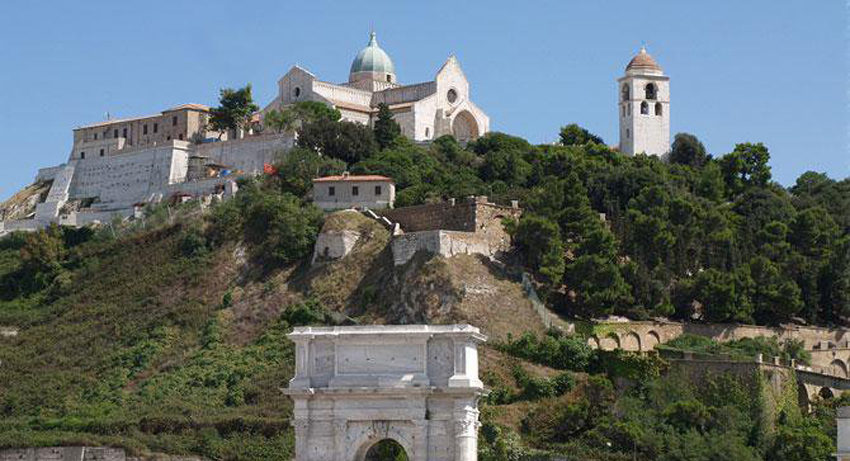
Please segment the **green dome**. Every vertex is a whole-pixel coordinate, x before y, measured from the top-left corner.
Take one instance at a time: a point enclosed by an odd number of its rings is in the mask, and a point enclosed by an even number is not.
[[[351,75],[361,72],[373,72],[380,73],[395,74],[394,66],[392,61],[385,51],[378,46],[375,32],[371,32],[369,44],[359,52],[352,63],[350,71]]]

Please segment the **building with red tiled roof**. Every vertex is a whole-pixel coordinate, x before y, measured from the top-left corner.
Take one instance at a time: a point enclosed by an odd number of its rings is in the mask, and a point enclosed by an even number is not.
[[[390,177],[376,175],[351,175],[347,172],[340,175],[335,175],[317,178],[313,179],[313,189],[312,194],[314,203],[320,208],[327,210],[334,210],[352,208],[366,208],[375,209],[392,208],[395,197],[395,183]]]

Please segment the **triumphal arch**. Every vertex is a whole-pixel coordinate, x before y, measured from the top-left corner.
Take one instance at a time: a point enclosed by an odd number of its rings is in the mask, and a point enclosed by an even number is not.
[[[373,457],[376,447],[388,442],[404,451],[410,461],[473,461],[477,459],[478,400],[484,390],[478,375],[478,344],[486,340],[477,328],[467,325],[405,325],[396,326],[298,327],[288,336],[296,343],[296,373],[285,392],[294,400],[294,421],[296,444],[296,461],[364,461]]]

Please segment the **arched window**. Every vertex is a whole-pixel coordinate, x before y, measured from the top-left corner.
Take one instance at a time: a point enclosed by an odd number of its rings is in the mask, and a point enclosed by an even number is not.
[[[645,95],[646,99],[654,100],[657,99],[657,90],[656,86],[652,83],[650,83],[646,85],[645,90]]]
[[[658,101],[655,105],[654,111],[656,116],[661,116],[662,114],[662,104],[659,102]]]
[[[624,84],[621,91],[623,101],[628,101],[630,98],[630,90],[628,85]]]
[[[640,112],[642,115],[648,115],[649,111],[649,107],[647,102],[645,101],[644,101],[641,103]]]
[[[297,98],[300,96],[301,92],[301,91],[300,87],[295,87],[293,93],[295,98]]]
[[[630,138],[630,130],[628,129],[626,129],[626,138]]]
[[[392,75],[388,75],[390,74],[386,75],[386,81],[392,83]]]
[[[425,137],[428,138],[430,137],[430,129],[431,128],[427,127],[425,129]]]
[[[631,104],[627,104],[627,115],[631,116],[632,114]]]
[[[622,116],[625,116],[626,114],[626,107],[624,104],[622,107]]]

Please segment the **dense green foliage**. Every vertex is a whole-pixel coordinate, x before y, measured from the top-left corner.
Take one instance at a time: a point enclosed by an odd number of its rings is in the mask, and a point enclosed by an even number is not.
[[[550,367],[591,373],[582,378],[565,372],[552,378],[529,378],[528,373],[515,365],[512,384],[504,382],[492,374],[484,374],[485,383],[494,390],[484,403],[480,453],[483,460],[545,460],[552,459],[583,460],[587,459],[616,460],[646,459],[659,460],[828,460],[833,450],[835,408],[849,399],[815,400],[812,413],[801,413],[796,403],[796,381],[786,383],[792,400],[785,400],[786,391],[777,392],[759,372],[743,374],[700,372],[693,376],[685,370],[658,372],[667,367],[662,359],[620,351],[610,352],[591,350],[578,337],[567,337],[552,332],[541,338],[528,333],[518,339],[495,345],[500,351]],[[775,340],[743,340],[720,345],[704,338],[683,336],[665,347],[678,350],[749,353],[756,351],[778,351],[780,347]],[[496,422],[512,407],[523,404],[519,428],[512,429]],[[632,382],[617,394],[611,382]],[[567,349],[584,360],[563,360]],[[563,376],[568,385],[557,387],[553,384]],[[788,344],[784,348],[791,354],[796,346]]]
[[[606,147],[597,136],[574,124],[561,130],[562,145],[533,146],[523,139],[500,133],[489,133],[463,147],[447,136],[424,148],[398,137],[391,143],[386,133],[378,143],[369,129],[345,136],[346,125],[326,120],[326,126],[306,126],[298,143],[313,152],[345,161],[353,172],[383,174],[397,180],[398,207],[475,194],[487,195],[502,203],[518,198],[526,212],[518,223],[509,223],[521,262],[538,275],[548,302],[569,315],[588,317],[618,314],[636,318],[659,316],[773,324],[797,320],[821,324],[842,324],[850,311],[850,178],[839,182],[817,173],[807,172],[788,190],[771,181],[768,149],[760,143],[739,143],[731,153],[713,158],[693,134],[677,134],[669,163],[647,156],[624,157]]]
[[[220,90],[220,106],[210,108],[209,129],[220,132],[219,137],[227,132],[231,132],[238,129],[246,129],[250,123],[251,117],[260,108],[254,102],[252,96],[252,88],[250,84],[240,89],[224,88]]]
[[[724,356],[728,358],[746,361],[752,361],[757,354],[762,354],[765,361],[769,361],[774,357],[780,357],[785,364],[790,360],[795,360],[802,364],[809,365],[811,361],[811,354],[806,350],[802,341],[790,339],[780,342],[774,337],[767,337],[761,336],[753,338],[746,338],[722,343],[706,337],[687,334],[684,334],[656,348],[662,351],[669,351],[688,352],[712,356]]]
[[[399,136],[386,113],[376,129],[339,121],[339,113],[322,104],[303,103],[273,113],[269,127],[299,133],[298,147],[279,159],[277,174],[241,183],[239,196],[203,214],[187,205],[176,210],[165,205],[149,207],[144,220],[75,231],[56,227],[0,240],[0,324],[23,327],[25,335],[0,343],[4,380],[0,381],[0,446],[69,443],[118,444],[135,450],[201,454],[214,459],[276,459],[292,453],[291,403],[276,390],[291,376],[293,348],[284,335],[293,325],[336,323],[308,289],[293,298],[274,298],[276,284],[290,284],[309,257],[323,216],[306,201],[313,176],[343,172],[390,175],[397,182],[397,207],[479,194],[501,203],[518,198],[525,212],[519,221],[504,223],[515,240],[515,255],[506,261],[532,271],[546,303],[566,315],[587,318],[616,313],[639,319],[655,316],[771,324],[790,321],[845,325],[850,307],[850,180],[836,181],[816,172],[805,173],[787,190],[771,180],[768,149],[761,144],[739,143],[730,154],[711,157],[695,136],[676,136],[670,163],[648,156],[625,157],[605,146],[599,138],[574,124],[563,128],[560,145],[534,146],[521,138],[492,132],[464,146],[448,135],[422,146]],[[834,403],[817,401],[810,415],[782,406],[771,420],[762,376],[717,375],[697,380],[670,372],[667,361],[655,356],[589,350],[584,338],[551,331],[541,337],[526,333],[496,342],[495,349],[515,361],[506,373],[483,372],[491,392],[483,409],[481,460],[576,459],[630,460],[825,459],[832,447]],[[758,353],[808,361],[800,345],[759,339],[720,344],[686,336],[665,346],[667,351],[747,357]],[[234,313],[235,293],[252,284],[263,286],[251,303],[279,305],[280,311]],[[501,411],[521,413],[512,424],[500,424]]]

